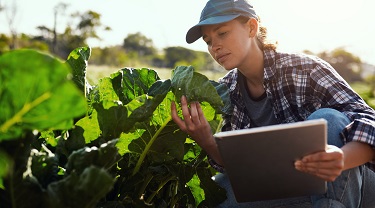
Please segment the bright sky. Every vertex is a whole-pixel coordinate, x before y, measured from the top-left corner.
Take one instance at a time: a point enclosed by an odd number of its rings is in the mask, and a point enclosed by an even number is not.
[[[375,18],[375,0],[285,0],[281,1],[271,0],[250,0],[263,23],[268,29],[270,38],[279,42],[279,50],[290,52],[300,52],[304,50],[309,50],[316,53],[341,47],[358,56],[365,62],[375,65],[375,27],[373,22]],[[106,46],[122,44],[124,39],[128,34],[140,32],[147,37],[152,39],[155,46],[159,49],[172,46],[180,46],[194,50],[207,51],[205,44],[201,39],[192,44],[186,44],[185,37],[187,30],[198,22],[201,11],[207,0],[114,0],[108,1],[98,0],[0,0],[0,4],[11,6],[14,1],[18,6],[18,11],[15,19],[17,32],[34,35],[38,35],[37,26],[43,25],[52,28],[53,24],[53,7],[62,2],[69,4],[65,14],[70,14],[76,11],[83,12],[90,10],[100,13],[103,25],[111,26],[112,30],[98,33],[104,39],[99,42],[90,42],[92,46]],[[5,12],[0,12],[0,33],[9,34]],[[63,27],[59,29],[61,33],[66,24],[68,18],[60,16],[58,22]]]

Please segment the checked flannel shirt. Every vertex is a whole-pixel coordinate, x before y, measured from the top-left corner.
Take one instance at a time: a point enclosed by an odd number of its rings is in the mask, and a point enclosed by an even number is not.
[[[345,114],[352,122],[343,130],[342,134],[344,143],[352,141],[358,141],[367,143],[375,149],[375,110],[369,107],[366,103],[328,63],[317,57],[301,54],[295,54],[281,53],[270,50],[264,50],[264,86],[267,96],[273,104],[273,111],[279,123],[288,123],[306,120],[309,115],[320,108],[330,108],[335,109]],[[238,74],[237,70],[233,69],[218,81],[224,83],[228,86],[233,109],[232,115],[225,115],[223,118],[223,124],[222,131],[250,128],[252,127],[252,123],[249,117],[237,82]],[[209,158],[210,165],[222,173],[225,169]],[[366,163],[373,171],[375,167],[375,163]]]

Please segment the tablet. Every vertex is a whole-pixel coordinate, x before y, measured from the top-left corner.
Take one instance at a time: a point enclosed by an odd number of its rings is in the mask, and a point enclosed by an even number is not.
[[[323,119],[305,121],[239,130],[220,132],[214,135],[218,148],[222,158],[226,173],[230,181],[237,202],[244,202],[270,200],[311,195],[322,194],[326,193],[327,186],[324,180],[315,176],[295,170],[294,161],[308,154],[325,150],[327,138],[327,122]]]

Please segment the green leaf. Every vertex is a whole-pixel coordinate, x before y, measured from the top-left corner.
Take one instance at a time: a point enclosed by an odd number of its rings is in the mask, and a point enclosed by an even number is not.
[[[115,91],[113,87],[112,81],[114,81],[111,78],[107,77],[100,79],[98,85],[98,90],[99,91],[95,92],[99,94],[99,100],[95,103],[103,103],[104,110],[105,109],[109,109],[110,107],[119,105],[118,101],[120,100],[119,97]]]
[[[233,106],[231,104],[229,92],[229,90],[226,84],[222,83],[221,84],[215,81],[211,80],[210,81],[211,83],[215,88],[217,92],[221,98],[224,104],[225,105],[221,107],[221,112],[228,115],[231,115],[233,110]]]
[[[138,153],[138,155],[141,151],[136,148],[132,149],[133,148],[129,148],[129,145],[135,140],[141,137],[146,130],[142,129],[137,129],[136,131],[128,133],[123,133],[121,134],[118,142],[117,145],[116,145],[119,150],[119,154],[122,155],[126,154],[127,153]]]
[[[111,168],[114,165],[120,160],[120,156],[117,149],[116,144],[118,140],[116,139],[103,144],[99,147],[86,147],[73,152],[68,158],[68,162],[66,166],[66,170],[68,174],[74,172],[81,173],[87,166],[93,165],[107,169]]]
[[[149,89],[156,81],[160,79],[156,71],[146,68],[137,69],[131,68],[124,68],[117,72],[118,73],[113,73],[111,76],[114,91],[115,91],[120,99],[123,103],[125,105],[131,101],[135,98],[139,96],[147,93]]]
[[[193,195],[196,202],[196,204],[200,204],[205,198],[205,193],[203,189],[201,188],[200,183],[199,177],[195,174],[194,174],[190,181],[187,184],[187,185],[190,189]]]
[[[73,125],[73,118],[83,115],[86,111],[86,102],[83,95],[69,78],[70,76],[70,68],[59,60],[51,56],[31,50],[17,50],[3,54],[0,58],[0,108],[2,112],[0,115],[0,140],[16,138],[20,136],[22,131],[26,129],[32,130],[63,129],[70,129]]]
[[[89,59],[91,55],[91,48],[87,47],[81,47],[74,49],[69,55],[66,62],[69,64],[72,69],[73,76],[73,80],[79,89],[86,95],[87,93],[91,88],[91,87],[87,81],[86,76],[87,68],[87,64]]]
[[[133,127],[135,121],[131,121],[128,117],[128,109],[120,104],[116,106],[113,106],[107,109],[100,103],[94,103],[94,107],[97,112],[97,120],[91,118],[91,125],[95,126],[97,121],[99,125],[101,133],[101,137],[107,141],[119,137],[122,132],[126,132]],[[86,124],[85,126],[82,126],[85,131],[92,131],[89,133],[84,134],[95,134],[98,130],[94,128],[86,128],[90,126]],[[87,138],[84,139],[87,140]],[[95,117],[95,112],[94,115]]]
[[[56,147],[58,143],[58,139],[54,137],[56,136],[55,135],[53,131],[51,130],[47,130],[49,131],[44,131],[40,132],[41,136],[40,135],[39,139],[44,139],[46,143],[52,146],[52,147]]]
[[[154,97],[144,94],[134,98],[133,100],[129,102],[124,106],[120,104],[112,103],[110,108],[106,109],[106,107],[100,103],[96,103],[93,105],[95,109],[98,113],[98,120],[101,131],[104,138],[118,138],[122,132],[127,132],[131,130],[137,122],[148,122],[151,118],[158,117],[160,123],[164,122],[164,118],[165,119],[170,116],[170,102],[161,106],[167,106],[168,111],[164,111],[160,112],[160,106],[162,102],[166,96],[168,91],[164,90],[158,94]],[[94,122],[96,120],[91,120]]]
[[[216,89],[207,77],[199,73],[195,72],[192,66],[177,66],[173,72],[173,76],[171,80],[172,85],[172,89],[178,101],[184,94],[187,98],[188,102],[193,101],[203,102],[203,101],[207,102],[219,112],[224,105],[224,104]]]
[[[3,180],[3,179],[9,172],[10,171],[12,162],[9,157],[5,152],[1,151],[0,152],[0,189],[4,189]]]
[[[35,149],[32,150],[30,156],[31,160],[31,164],[28,164],[28,168],[27,172],[32,176],[38,179],[39,184],[44,188],[46,188],[48,184],[56,180],[58,171],[59,171],[58,166],[58,158],[49,150],[45,147],[43,148],[47,151],[39,151]]]
[[[66,207],[79,207],[86,208],[95,207],[99,200],[105,196],[112,188],[114,183],[114,180],[110,174],[104,169],[93,166],[89,166],[83,170],[81,174],[74,172],[62,180],[50,184],[47,189],[47,195],[46,197],[47,207],[65,208]]]
[[[99,116],[96,114],[98,114],[96,110],[93,110],[91,116],[87,116],[77,121],[76,126],[81,127],[83,130],[84,128],[83,136],[85,140],[86,145],[87,144],[97,139],[101,134],[102,133],[100,128],[97,116]]]
[[[205,199],[199,205],[199,207],[215,207],[219,204],[223,202],[227,197],[226,194],[226,190],[218,185],[216,182],[211,179],[212,174],[209,168],[198,168],[197,171],[200,181],[200,187],[204,189],[205,191]]]

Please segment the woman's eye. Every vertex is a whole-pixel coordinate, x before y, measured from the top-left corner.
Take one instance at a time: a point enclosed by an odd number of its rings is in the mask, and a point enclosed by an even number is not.
[[[228,32],[221,32],[220,31],[219,36],[222,36],[226,34]]]

